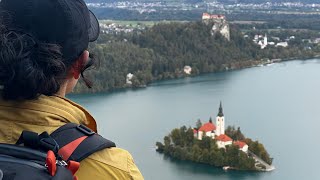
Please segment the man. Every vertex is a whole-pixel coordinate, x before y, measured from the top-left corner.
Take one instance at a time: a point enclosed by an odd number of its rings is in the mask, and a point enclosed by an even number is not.
[[[74,123],[86,125],[96,132],[96,121],[86,110],[79,105],[65,98],[66,94],[72,92],[79,79],[83,72],[91,63],[87,49],[89,42],[95,41],[99,34],[99,24],[93,13],[89,11],[83,0],[1,0],[0,5],[1,14],[0,21],[0,143],[15,143],[23,130],[33,131],[39,133],[46,131],[50,133],[66,123]],[[81,161],[80,168],[76,174],[80,180],[93,179],[127,179],[142,180],[142,176],[129,153],[121,148],[107,148],[93,154]]]

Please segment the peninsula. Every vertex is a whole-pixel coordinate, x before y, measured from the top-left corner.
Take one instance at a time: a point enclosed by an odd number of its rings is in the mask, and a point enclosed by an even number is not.
[[[212,166],[221,167],[226,170],[228,169],[243,170],[266,171],[271,171],[276,168],[272,165],[272,159],[262,144],[245,137],[242,133],[239,127],[237,128],[229,126],[225,129],[225,120],[223,112],[222,103],[220,102],[219,112],[216,118],[216,124],[213,123],[211,117],[208,123],[203,124],[198,120],[195,128],[183,126],[180,128],[173,129],[170,134],[164,137],[164,144],[160,142],[156,142],[157,151],[175,159],[184,160],[212,165]]]

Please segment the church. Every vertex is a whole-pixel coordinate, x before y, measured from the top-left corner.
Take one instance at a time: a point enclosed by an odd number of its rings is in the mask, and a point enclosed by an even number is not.
[[[211,119],[210,119],[208,123],[203,124],[198,130],[194,130],[195,136],[196,137],[200,140],[205,136],[212,137],[210,138],[215,139],[219,148],[224,148],[228,145],[234,144],[239,146],[239,149],[245,152],[249,151],[248,150],[248,146],[246,143],[239,141],[233,141],[230,137],[225,134],[225,120],[223,112],[222,104],[220,101],[220,105],[218,114],[216,118],[216,124],[213,123]]]

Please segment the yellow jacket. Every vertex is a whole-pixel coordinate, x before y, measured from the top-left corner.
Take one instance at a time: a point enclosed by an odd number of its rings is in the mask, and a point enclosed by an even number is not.
[[[16,101],[5,101],[0,99],[0,142],[5,143],[15,143],[23,130],[28,130],[40,133],[44,131],[50,133],[66,123],[70,122],[80,124],[85,124],[96,132],[96,124],[94,118],[81,106],[65,98],[54,96],[47,96],[41,95],[38,99],[18,102]],[[84,180],[93,179],[95,180],[110,179],[124,180],[128,179],[133,180],[142,180],[143,178],[139,170],[133,161],[133,158],[128,151],[118,148],[108,148],[95,153],[83,160],[81,162],[80,168],[76,174],[79,180]]]

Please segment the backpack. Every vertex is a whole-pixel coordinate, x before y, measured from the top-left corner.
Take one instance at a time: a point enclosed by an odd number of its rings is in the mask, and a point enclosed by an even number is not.
[[[106,148],[115,147],[116,144],[104,138],[85,126],[72,123],[69,123],[62,126],[49,135],[46,131],[39,135],[36,133],[28,131],[23,131],[19,139],[15,145],[0,143],[0,180],[26,180],[24,179],[41,180],[49,179],[56,180],[75,180],[78,178],[74,175],[78,169],[81,161],[95,152]]]

